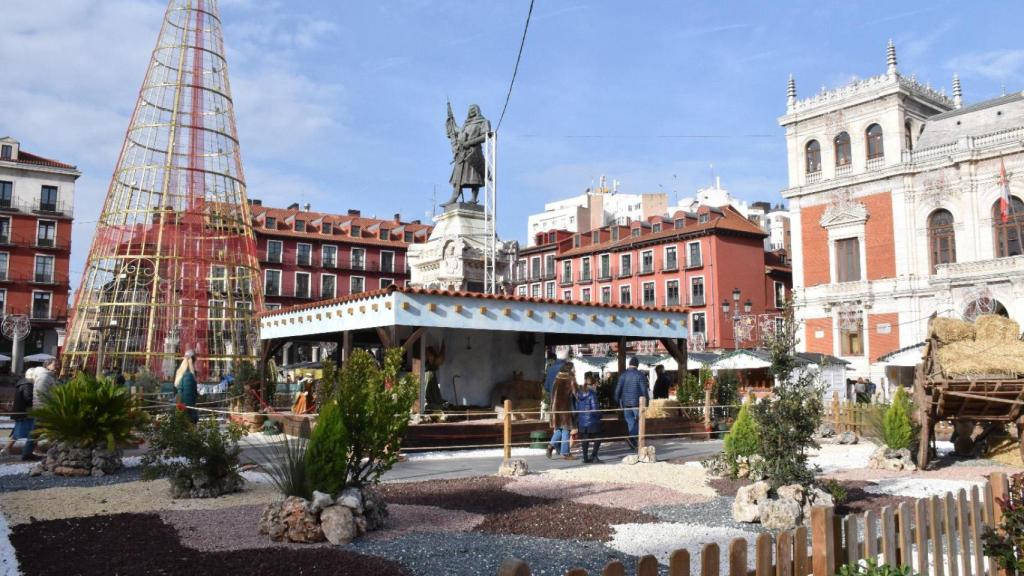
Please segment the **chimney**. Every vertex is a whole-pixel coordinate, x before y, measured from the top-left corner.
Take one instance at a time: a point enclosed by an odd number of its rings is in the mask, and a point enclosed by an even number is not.
[[[420,219],[416,219],[411,222],[411,224],[415,224],[417,225],[421,224],[421,220]]]
[[[311,204],[307,202],[303,205],[304,211],[309,212],[311,209]]]
[[[250,198],[252,199],[248,199],[250,206],[262,206],[262,201],[259,199],[254,199]]]
[[[297,203],[291,203],[287,208],[287,210],[298,210],[299,208],[299,204]]]
[[[361,216],[361,214],[360,210],[352,209],[348,209],[347,214],[350,216],[357,216],[355,217]]]
[[[400,213],[395,213],[393,219],[395,224],[400,224],[401,220]]]

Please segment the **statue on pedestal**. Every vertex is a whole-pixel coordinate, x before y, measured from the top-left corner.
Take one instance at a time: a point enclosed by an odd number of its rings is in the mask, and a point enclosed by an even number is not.
[[[446,131],[452,147],[453,157],[453,168],[450,180],[453,190],[452,195],[442,206],[447,207],[457,203],[467,187],[472,191],[471,204],[478,204],[479,189],[485,185],[486,171],[486,164],[482,146],[491,131],[490,123],[482,114],[478,105],[470,105],[467,117],[461,128],[457,125],[449,101],[447,113]]]

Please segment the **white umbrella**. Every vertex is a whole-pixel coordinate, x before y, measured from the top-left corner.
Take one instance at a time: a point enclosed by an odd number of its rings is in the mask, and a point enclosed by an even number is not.
[[[51,355],[43,353],[36,353],[38,354],[29,355],[24,357],[24,360],[28,362],[44,362],[49,361],[55,359],[55,357]]]
[[[8,362],[12,359],[10,357],[6,355],[0,354],[0,362]]]

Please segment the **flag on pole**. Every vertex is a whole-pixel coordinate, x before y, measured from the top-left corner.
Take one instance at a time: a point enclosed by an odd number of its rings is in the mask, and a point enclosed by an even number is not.
[[[1007,223],[1009,218],[1010,198],[1009,183],[1002,158],[1000,161],[1000,175],[999,179],[1000,191],[1000,213],[1002,223]]]

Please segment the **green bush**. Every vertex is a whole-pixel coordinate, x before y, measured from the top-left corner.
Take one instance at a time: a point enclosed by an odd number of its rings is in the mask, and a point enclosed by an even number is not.
[[[64,442],[81,448],[104,447],[110,451],[138,440],[137,434],[147,421],[146,414],[137,406],[128,389],[103,378],[99,379],[84,372],[80,372],[64,385],[53,387],[41,405],[32,410],[31,414],[36,420],[36,435],[52,442]]]
[[[839,576],[915,576],[910,566],[894,566],[887,564],[879,565],[877,559],[873,558],[868,558],[862,563],[844,565],[840,567]]]
[[[687,374],[686,378],[684,383],[676,386],[676,395],[675,399],[683,406],[704,406],[703,369],[700,375]]]
[[[222,429],[213,415],[194,425],[185,412],[180,410],[174,410],[158,416],[147,438],[150,448],[142,458],[143,478],[149,480],[166,476],[171,480],[173,496],[177,498],[192,497],[213,497],[239,490],[243,482],[239,469],[240,448],[237,443],[245,433],[245,428],[233,423]]]
[[[884,417],[884,443],[890,448],[896,450],[910,447],[914,437],[913,426],[911,418],[911,402],[903,387],[899,386],[891,404],[886,411]]]
[[[378,481],[380,476],[392,467],[398,458],[401,438],[408,425],[408,415],[418,395],[418,384],[415,375],[400,373],[404,355],[401,349],[390,349],[385,354],[384,362],[380,364],[366,351],[356,350],[340,371],[326,369],[324,375],[324,398],[321,402],[320,414],[310,439],[307,456],[307,469],[313,489],[335,495],[343,486],[360,486]]]
[[[742,456],[747,457],[758,453],[760,448],[760,441],[757,423],[751,413],[750,405],[749,403],[742,406],[734,423],[724,438],[724,451],[730,461],[735,462],[736,458]]]
[[[262,471],[280,492],[283,496],[296,496],[310,500],[312,496],[312,483],[309,477],[308,454],[308,419],[303,426],[306,431],[296,438],[281,434],[282,442],[273,444],[268,448],[259,448],[266,463],[262,467]]]
[[[714,409],[714,414],[716,419],[720,419],[727,420],[736,416],[738,411],[734,406],[740,403],[738,394],[739,380],[735,372],[731,370],[720,370],[715,380],[714,396],[715,404],[720,407]],[[710,370],[706,369],[708,373],[708,377],[710,377]]]
[[[830,478],[821,484],[821,489],[828,493],[832,497],[834,504],[839,505],[844,504],[847,500],[849,496],[848,491],[843,485],[834,478]]]

